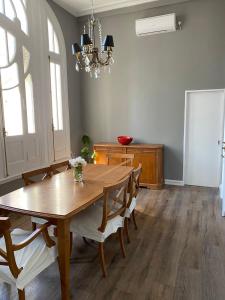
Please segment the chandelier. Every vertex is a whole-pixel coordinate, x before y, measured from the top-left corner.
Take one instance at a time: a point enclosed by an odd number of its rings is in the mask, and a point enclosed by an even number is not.
[[[114,62],[113,56],[112,56],[114,44],[113,37],[112,35],[107,35],[103,43],[102,36],[102,27],[99,19],[95,18],[94,13],[94,0],[92,0],[92,12],[91,16],[88,21],[84,26],[84,31],[81,37],[81,46],[77,43],[72,45],[72,52],[76,60],[76,71],[84,70],[92,76],[90,77],[99,78],[102,69],[108,69],[109,74],[111,71],[111,66]],[[98,40],[96,37],[98,32]]]

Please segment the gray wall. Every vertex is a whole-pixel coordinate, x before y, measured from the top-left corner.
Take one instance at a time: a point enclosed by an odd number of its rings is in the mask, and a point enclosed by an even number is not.
[[[51,0],[48,0],[48,2],[52,8],[61,26],[65,41],[66,46],[67,58],[68,85],[69,99],[70,128],[71,134],[71,148],[72,152],[79,154],[80,148],[80,141],[82,133],[81,122],[80,92],[80,75],[76,72],[74,59],[71,51],[72,47],[72,43],[79,39],[79,35],[80,35],[78,23],[76,18],[60,7]]]
[[[103,75],[101,79],[97,81],[89,78],[87,74],[82,75],[81,90],[83,125],[84,131],[91,136],[94,142],[106,141],[110,142],[115,141],[118,135],[125,134],[133,136],[136,142],[153,143],[165,143],[165,178],[173,180],[182,180],[183,156],[183,141],[185,90],[194,89],[212,89],[225,87],[225,0],[199,0],[173,5],[133,12],[129,12],[122,14],[101,16],[104,33],[114,34],[115,43],[115,63],[111,75]],[[141,18],[177,12],[178,17],[184,22],[182,31],[174,33],[142,37],[135,37],[135,20]]]

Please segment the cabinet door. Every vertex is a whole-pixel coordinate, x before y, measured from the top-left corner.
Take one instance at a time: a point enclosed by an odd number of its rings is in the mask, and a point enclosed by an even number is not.
[[[108,160],[107,159],[107,154],[110,153],[126,153],[126,148],[124,147],[106,147],[94,146],[95,154],[96,154],[95,163],[98,164],[107,164]],[[109,164],[112,165],[117,165],[121,163],[122,161],[121,159],[117,159],[113,158],[114,159],[110,159]]]
[[[95,157],[95,163],[98,164],[107,164],[107,158],[106,154],[108,153],[108,149],[104,147],[95,147],[94,145]]]
[[[127,149],[127,153],[132,153],[135,155],[134,160],[134,167],[137,167],[141,162],[142,166],[142,173],[140,181],[141,184],[148,187],[157,184],[157,152],[153,149],[154,150],[148,149]]]

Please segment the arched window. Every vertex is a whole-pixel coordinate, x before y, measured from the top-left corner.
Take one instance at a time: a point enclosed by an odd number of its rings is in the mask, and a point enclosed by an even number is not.
[[[38,1],[32,0],[0,0],[0,38],[1,42],[0,53],[0,168],[0,178],[21,174],[25,170],[36,168],[56,160],[68,158],[70,151],[68,112],[68,104],[66,68],[65,45],[60,27],[54,14],[48,4],[43,0]]]

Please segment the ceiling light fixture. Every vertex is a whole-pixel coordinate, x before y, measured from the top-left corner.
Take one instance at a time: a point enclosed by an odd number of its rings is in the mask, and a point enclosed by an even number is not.
[[[113,37],[112,35],[107,35],[103,43],[102,38],[102,27],[99,19],[95,18],[94,13],[94,0],[92,0],[92,12],[91,16],[88,21],[84,26],[84,31],[81,37],[81,46],[77,43],[72,45],[72,52],[76,60],[76,71],[84,70],[88,73],[90,73],[90,77],[99,78],[102,68],[108,68],[109,74],[111,71],[111,66],[114,62],[113,56],[112,56],[114,44]],[[98,31],[99,39],[99,43],[100,47],[97,46],[96,31]]]

